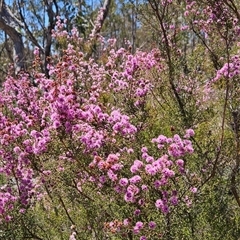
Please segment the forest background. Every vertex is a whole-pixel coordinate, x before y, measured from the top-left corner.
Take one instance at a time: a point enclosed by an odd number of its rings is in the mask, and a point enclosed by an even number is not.
[[[240,2],[236,0],[146,0],[92,1],[16,0],[8,1],[0,0],[0,74],[1,78],[0,107],[0,239],[57,239],[101,239],[141,239],[211,239],[240,239],[240,107],[240,55]]]

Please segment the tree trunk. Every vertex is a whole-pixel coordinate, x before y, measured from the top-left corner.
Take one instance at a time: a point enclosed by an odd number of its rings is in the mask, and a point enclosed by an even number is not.
[[[15,70],[15,73],[17,73],[25,68],[24,53],[24,46],[22,38],[22,34],[18,31],[16,30],[23,26],[22,25],[21,22],[15,17],[7,5],[6,5],[4,0],[0,0],[0,29],[4,31],[11,39],[13,42],[13,58]]]

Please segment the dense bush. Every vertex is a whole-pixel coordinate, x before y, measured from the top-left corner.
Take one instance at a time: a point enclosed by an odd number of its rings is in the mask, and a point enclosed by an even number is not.
[[[138,50],[132,55],[128,49],[115,49],[113,39],[106,40],[97,35],[92,34],[88,42],[80,38],[75,28],[69,33],[64,30],[64,24],[59,20],[57,29],[53,34],[60,47],[60,52],[52,57],[48,67],[50,78],[41,73],[39,51],[35,49],[35,61],[29,73],[21,73],[16,77],[8,76],[0,92],[1,109],[0,122],[1,183],[0,200],[1,239],[10,239],[181,239],[238,239],[240,234],[239,226],[239,191],[237,184],[239,177],[239,80],[239,56],[237,50],[238,22],[226,9],[218,20],[218,5],[203,6],[197,2],[188,2],[181,7],[185,17],[178,24],[170,26],[170,19],[162,25],[162,18],[158,18],[164,34],[162,49],[153,49],[147,52]],[[199,42],[188,51],[184,54],[181,49],[183,40],[188,41],[187,34],[202,34],[202,30],[204,34],[203,45]],[[170,12],[174,9],[175,1],[164,1],[158,10],[151,0],[150,5],[156,13],[161,13],[161,7],[165,6]],[[218,36],[220,45],[224,46],[222,52],[211,48],[218,48],[216,41]],[[174,43],[176,35],[180,38]]]

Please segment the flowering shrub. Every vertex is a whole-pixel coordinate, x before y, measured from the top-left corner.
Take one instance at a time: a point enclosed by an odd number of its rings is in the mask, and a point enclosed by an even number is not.
[[[193,149],[191,143],[188,139],[181,139],[177,134],[172,138],[168,138],[162,135],[157,138],[152,139],[152,143],[157,144],[156,154],[168,152],[157,158],[150,155],[147,147],[142,147],[141,152],[141,159],[134,160],[129,169],[114,169],[115,164],[106,169],[109,181],[106,176],[103,186],[109,182],[113,187],[116,193],[120,195],[124,200],[122,205],[129,205],[132,210],[128,214],[127,218],[121,220],[108,222],[105,226],[106,231],[112,232],[116,232],[124,236],[128,233],[132,233],[135,235],[144,234],[150,237],[158,237],[160,232],[165,231],[160,227],[162,219],[161,215],[166,216],[178,205],[179,201],[183,202],[189,206],[191,205],[191,199],[187,196],[197,192],[196,188],[192,187],[181,189],[182,186],[187,185],[185,181],[188,176],[186,172],[184,161],[180,157],[193,153]],[[96,167],[103,173],[100,161],[95,161],[90,164]],[[186,136],[190,138],[189,133],[193,136],[194,133],[192,129],[188,129]],[[151,219],[153,220],[144,222],[140,219]],[[115,176],[111,175],[112,171],[115,171]],[[122,171],[123,177],[119,176]],[[143,236],[139,239],[144,239]],[[128,178],[123,176],[129,176]]]
[[[67,41],[68,45],[60,59],[53,58],[49,66],[50,80],[37,71],[39,61],[37,48],[35,66],[32,71],[33,77],[33,83],[30,75],[25,73],[20,74],[16,79],[9,76],[6,80],[1,91],[1,175],[3,179],[3,184],[1,188],[1,222],[11,220],[14,216],[13,212],[19,211],[20,215],[35,208],[37,202],[44,202],[54,194],[58,195],[62,204],[62,195],[65,190],[59,188],[58,184],[70,188],[71,182],[76,184],[73,191],[78,191],[78,194],[90,197],[89,192],[95,191],[99,198],[109,197],[114,205],[120,207],[125,205],[128,214],[120,214],[117,227],[123,235],[129,231],[136,235],[143,231],[147,235],[160,224],[156,216],[160,214],[167,215],[178,202],[184,200],[178,187],[187,175],[184,162],[181,158],[194,152],[189,138],[194,135],[193,129],[187,130],[185,137],[181,139],[176,133],[172,138],[161,135],[152,139],[151,150],[144,146],[138,138],[139,134],[147,131],[148,126],[146,120],[138,122],[144,112],[150,92],[154,87],[151,78],[151,71],[161,71],[161,66],[156,49],[148,53],[138,51],[134,56],[124,49],[114,50],[109,39],[110,48],[105,50],[109,57],[97,60],[84,58],[84,54],[81,50],[82,39],[78,37],[76,31],[72,30],[72,36],[64,35],[60,30],[55,32],[55,37]],[[152,217],[154,221],[144,222],[136,221],[144,213]],[[106,233],[116,228],[115,223],[104,221]],[[135,220],[130,221],[131,214],[136,216]],[[142,154],[139,160],[135,159],[138,154]],[[49,210],[53,207],[53,203],[48,206]],[[70,237],[77,235],[77,230]],[[118,215],[114,214],[112,220]],[[132,208],[136,208],[132,214]],[[75,198],[79,199],[76,193]]]
[[[211,67],[202,65],[206,75],[211,75],[210,80],[206,81],[205,77],[192,71],[183,71],[180,59],[184,55],[174,38],[177,33],[184,39],[187,31],[204,33],[204,39],[212,40],[212,29],[219,12],[214,13],[214,4],[209,6],[201,12],[201,3],[194,1],[184,1],[184,15],[185,26],[174,24],[169,21],[161,25],[167,38],[163,39],[164,47],[146,52],[138,50],[133,55],[125,48],[116,49],[114,39],[106,40],[99,36],[94,37],[94,32],[98,32],[98,24],[93,31],[88,42],[83,40],[75,29],[68,33],[59,19],[53,35],[61,46],[60,53],[51,57],[48,67],[50,78],[41,73],[39,51],[35,49],[35,60],[29,74],[22,72],[16,77],[8,76],[0,92],[0,175],[0,221],[4,230],[13,231],[15,238],[24,239],[26,230],[31,238],[50,239],[57,234],[57,239],[189,239],[206,237],[205,233],[198,233],[198,228],[202,223],[207,228],[211,228],[212,220],[210,214],[218,216],[211,208],[221,197],[224,207],[228,210],[229,197],[218,190],[216,194],[213,189],[226,184],[230,169],[237,169],[239,163],[233,164],[223,152],[229,153],[239,143],[236,119],[234,133],[225,129],[228,101],[235,107],[239,98],[231,85],[227,92],[217,85],[220,80],[226,80],[224,87],[228,85],[229,78],[236,87],[239,73],[239,57],[235,53],[219,67],[222,60],[214,58]],[[99,54],[89,57],[88,51],[92,46],[92,41],[96,41]],[[236,171],[230,172],[233,193],[236,185]],[[171,9],[176,1],[163,1],[160,5]],[[218,23],[222,26],[229,13],[224,11]],[[219,106],[224,102],[223,118],[219,120]],[[204,19],[192,22],[192,14]],[[213,185],[206,185],[211,179],[216,179]],[[192,70],[195,66],[193,61],[188,63]],[[233,33],[238,30],[233,18],[234,25]],[[223,97],[224,93],[226,97],[218,101],[217,96]],[[225,141],[225,133],[230,140]],[[201,220],[207,215],[207,220]],[[228,220],[234,226],[233,220]]]

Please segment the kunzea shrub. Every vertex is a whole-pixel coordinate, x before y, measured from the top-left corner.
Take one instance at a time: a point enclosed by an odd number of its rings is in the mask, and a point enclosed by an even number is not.
[[[187,129],[185,135],[166,136],[154,131],[150,139],[140,139],[148,130],[151,115],[147,114],[153,100],[150,93],[157,83],[152,76],[152,72],[160,72],[164,69],[157,49],[147,52],[137,51],[133,56],[125,49],[114,49],[114,40],[104,41],[99,44],[102,48],[101,58],[89,58],[81,51],[87,44],[79,37],[75,29],[69,34],[61,30],[63,26],[60,21],[54,35],[59,42],[68,43],[59,55],[53,56],[49,64],[49,78],[40,72],[38,50],[35,51],[36,58],[30,73],[21,73],[16,77],[9,76],[4,83],[0,93],[1,110],[0,115],[0,168],[1,180],[0,203],[0,223],[13,221],[29,212],[34,212],[40,204],[49,214],[60,206],[65,214],[68,236],[72,230],[71,239],[81,238],[82,228],[90,237],[94,232],[100,236],[116,235],[123,239],[130,235],[140,239],[152,239],[164,235],[164,228],[170,216],[176,207],[189,207],[198,189],[191,183],[191,175],[187,168],[186,159],[194,152],[191,140],[194,134],[193,129]],[[77,210],[85,213],[82,218],[76,215]],[[92,207],[97,211],[91,212]]]

